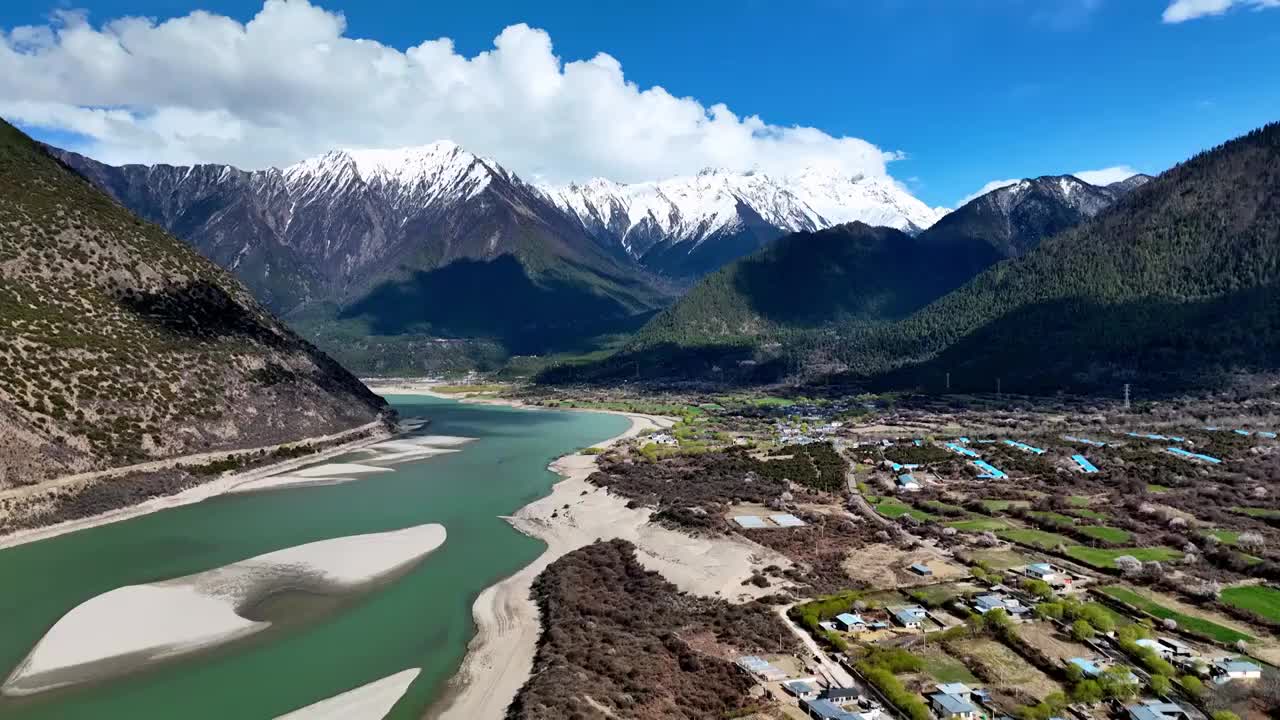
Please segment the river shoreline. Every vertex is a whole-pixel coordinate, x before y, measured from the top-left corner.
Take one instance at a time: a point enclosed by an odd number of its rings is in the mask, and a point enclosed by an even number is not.
[[[548,545],[535,561],[481,592],[471,608],[476,630],[461,666],[443,694],[424,714],[432,720],[499,720],[531,674],[541,628],[540,612],[532,596],[532,584],[547,566],[566,554],[601,540],[620,538],[637,545],[637,558],[647,570],[657,571],[683,591],[744,602],[765,592],[744,582],[758,568],[768,564],[791,566],[787,559],[759,545],[737,540],[696,538],[648,522],[651,509],[629,507],[628,501],[586,481],[597,468],[597,455],[578,452],[559,457],[548,468],[562,476],[547,495],[524,506],[506,520],[517,530]],[[605,448],[648,431],[672,427],[675,419],[620,411],[568,408],[542,408],[511,400],[481,396],[462,397],[433,391],[427,383],[373,384],[378,393],[431,396],[463,402],[535,409],[606,413],[625,416],[632,422],[626,431],[593,447]]]
[[[223,476],[172,495],[157,497],[135,505],[120,508],[96,515],[40,527],[20,530],[0,537],[0,550],[6,549],[79,531],[194,503],[230,492],[239,486],[354,451],[388,439],[393,435],[389,430],[377,428],[375,422],[340,433],[349,434],[368,430],[370,434],[326,448],[319,452]],[[312,442],[333,436],[300,439],[292,444]],[[230,454],[248,451],[229,451]]]

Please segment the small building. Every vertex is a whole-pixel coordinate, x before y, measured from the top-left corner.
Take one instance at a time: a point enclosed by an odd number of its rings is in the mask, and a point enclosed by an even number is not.
[[[782,687],[790,694],[800,699],[809,700],[813,700],[818,698],[820,691],[815,678],[804,678],[787,681],[782,683]]]
[[[981,614],[985,614],[993,610],[1000,609],[1013,616],[1019,616],[1027,613],[1030,609],[1022,604],[1018,599],[1004,595],[991,593],[975,597],[973,604],[974,609]]]
[[[779,527],[788,528],[802,527],[806,525],[805,521],[789,513],[769,515],[769,520]]]
[[[939,692],[929,696],[930,704],[936,715],[943,720],[976,720],[978,713],[977,708],[967,699],[945,693]]]
[[[1262,668],[1253,662],[1237,659],[1225,658],[1215,662],[1210,670],[1215,681],[1221,684],[1235,680],[1252,680],[1261,678]]]
[[[920,490],[920,485],[916,479],[910,474],[902,474],[897,479],[897,484],[900,489],[913,492]]]
[[[855,688],[834,687],[828,687],[820,693],[819,698],[837,704],[845,704],[855,702],[861,697],[861,693]]]
[[[1163,657],[1168,660],[1186,660],[1196,657],[1198,653],[1192,648],[1186,644],[1175,638],[1169,637],[1161,637],[1157,638],[1158,645],[1157,652]]]
[[[943,683],[936,685],[936,690],[941,693],[951,695],[965,699],[970,699],[973,694],[973,690],[963,683]]]
[[[1140,703],[1130,705],[1125,708],[1129,720],[1186,720],[1190,716],[1182,707],[1175,703],[1153,700],[1147,700]]]
[[[908,567],[910,571],[920,576],[928,577],[933,575],[933,571],[924,563],[914,563]]]
[[[847,632],[866,630],[866,624],[859,614],[843,613],[836,616],[835,621],[837,628]]]
[[[856,713],[850,713],[829,700],[823,699],[806,700],[802,699],[800,703],[800,709],[815,720],[864,720],[863,716]]]
[[[678,440],[672,435],[665,433],[656,433],[649,436],[648,441],[654,444],[672,446],[678,445]]]
[[[768,527],[764,520],[758,516],[750,515],[735,516],[730,519],[743,529],[763,529]]]
[[[1067,661],[1072,665],[1078,667],[1086,678],[1094,679],[1102,675],[1103,670],[1094,661],[1084,658],[1071,658]]]
[[[1055,589],[1063,589],[1069,587],[1072,583],[1072,578],[1068,573],[1048,563],[1041,562],[1028,565],[1024,568],[1023,573],[1027,577],[1045,582]]]
[[[892,611],[893,618],[898,625],[908,629],[920,629],[927,616],[927,612],[921,606],[909,606]]]

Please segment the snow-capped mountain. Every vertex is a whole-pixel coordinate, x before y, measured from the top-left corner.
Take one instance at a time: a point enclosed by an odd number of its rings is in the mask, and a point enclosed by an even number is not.
[[[61,158],[134,212],[168,229],[241,278],[270,308],[285,314],[364,319],[376,334],[395,335],[412,329],[439,335],[549,337],[569,331],[614,331],[610,323],[652,310],[669,300],[663,285],[628,257],[600,246],[579,224],[498,164],[445,142],[397,150],[338,150],[283,168],[248,172],[221,165],[111,167],[72,153],[58,153]]]
[[[978,240],[990,247],[998,258],[1017,256],[1033,248],[1043,239],[1095,216],[1128,192],[1149,180],[1150,176],[1138,176],[1106,186],[1095,186],[1069,174],[1025,179],[996,189],[974,199],[943,217],[926,233],[930,241],[936,243],[953,243]]]
[[[644,264],[674,274],[703,274],[788,232],[812,231],[854,221],[916,233],[932,225],[940,215],[888,178],[857,175],[849,176],[813,167],[791,176],[777,177],[762,173],[707,169],[697,175],[644,183],[622,184],[598,178],[582,184],[538,187],[548,200],[581,223],[586,231],[603,244],[616,246]]]

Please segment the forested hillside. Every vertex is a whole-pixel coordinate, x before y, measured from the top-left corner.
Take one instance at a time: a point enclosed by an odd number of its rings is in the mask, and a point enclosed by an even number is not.
[[[1220,383],[1233,372],[1280,368],[1280,306],[1276,304],[1280,254],[1280,124],[1272,124],[1188,160],[1123,197],[1089,221],[1046,240],[1022,256],[1001,262],[910,316],[882,323],[872,314],[815,329],[796,322],[772,332],[773,347],[764,349],[731,331],[695,342],[662,324],[684,312],[679,305],[657,319],[626,352],[601,365],[556,368],[549,379],[587,379],[629,373],[654,376],[702,375],[749,381],[836,375],[857,382],[893,387],[942,387],[949,372],[953,389],[994,389],[998,377],[1007,391],[1041,392],[1094,389],[1125,381],[1160,389]],[[807,282],[804,271],[796,278],[775,277],[796,307],[815,317],[831,307],[832,293],[821,281]],[[731,303],[706,302],[700,333],[720,316],[749,329]],[[892,282],[862,255],[847,273],[873,283]],[[737,299],[725,290],[711,288],[706,297]]]
[[[0,120],[0,493],[65,475],[187,454],[273,444],[346,430],[376,420],[387,406],[350,374],[273,318],[227,273],[154,225],[139,220],[48,154],[14,127]]]

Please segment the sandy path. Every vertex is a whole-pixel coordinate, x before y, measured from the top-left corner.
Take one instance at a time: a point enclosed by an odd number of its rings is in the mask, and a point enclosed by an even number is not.
[[[399,700],[420,672],[420,668],[412,668],[277,717],[275,720],[381,720]]]
[[[648,509],[627,509],[627,501],[585,481],[596,470],[596,456],[575,454],[557,460],[551,467],[566,478],[554,486],[550,495],[523,507],[510,521],[518,530],[547,542],[547,548],[537,560],[503,581],[482,591],[472,608],[478,629],[443,707],[432,708],[428,716],[454,720],[487,720],[500,718],[530,674],[540,631],[539,612],[531,596],[532,581],[550,564],[567,553],[602,539],[624,538],[638,545],[637,558],[648,570],[657,571],[683,590],[737,601],[777,591],[773,588],[762,589],[742,584],[756,568],[771,564],[789,567],[787,559],[760,546],[737,540],[696,538],[648,523]],[[606,446],[648,430],[671,426],[670,419],[625,413],[633,425],[621,435],[601,444]]]
[[[333,446],[316,453],[242,472],[228,474],[173,495],[154,498],[139,504],[110,511],[94,516],[16,532],[0,537],[0,549],[16,546],[197,502],[228,492],[239,486],[307,466],[387,440],[392,433],[384,429],[380,421],[329,436],[301,439],[287,445],[310,442],[326,442],[373,429],[373,434]],[[192,463],[192,458],[201,459],[194,464],[202,464],[211,458],[205,455],[166,459],[166,467]],[[117,476],[121,473],[132,472],[144,466],[131,466],[102,472],[108,474],[98,478]],[[253,448],[214,454],[219,458],[258,450]],[[83,481],[84,476],[74,476]]]
[[[61,617],[6,680],[1,691],[8,696],[20,696],[128,673],[168,658],[225,643],[268,628],[271,623],[245,617],[247,607],[284,589],[303,589],[334,594],[360,592],[415,565],[446,541],[446,529],[440,524],[428,524],[386,532],[340,537],[282,549],[188,576],[157,582],[120,587],[89,599]]]

